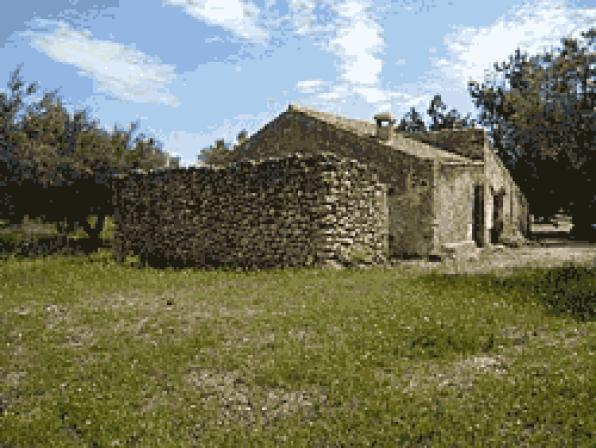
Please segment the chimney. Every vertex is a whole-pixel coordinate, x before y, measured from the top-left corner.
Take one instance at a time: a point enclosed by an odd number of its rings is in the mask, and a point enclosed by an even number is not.
[[[374,116],[374,121],[375,119],[377,127],[376,130],[376,135],[378,139],[389,142],[392,140],[393,134],[393,126],[395,122],[390,112],[386,112],[384,113],[380,113]]]

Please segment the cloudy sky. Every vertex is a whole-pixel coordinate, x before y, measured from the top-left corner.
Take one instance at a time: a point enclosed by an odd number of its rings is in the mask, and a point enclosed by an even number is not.
[[[24,63],[24,77],[48,90],[58,88],[69,108],[87,108],[106,128],[139,120],[142,131],[159,139],[170,152],[180,156],[185,164],[194,162],[199,151],[220,137],[232,142],[240,130],[255,131],[285,109],[289,103],[297,103],[355,118],[370,119],[376,111],[390,111],[399,117],[412,105],[424,111],[434,93],[440,93],[448,105],[464,112],[474,112],[465,87],[469,79],[481,80],[494,61],[505,59],[518,47],[533,53],[557,44],[562,36],[578,33],[596,22],[594,0],[187,0],[21,0],[7,2],[0,15],[0,84],[3,90],[9,74],[20,63]]]

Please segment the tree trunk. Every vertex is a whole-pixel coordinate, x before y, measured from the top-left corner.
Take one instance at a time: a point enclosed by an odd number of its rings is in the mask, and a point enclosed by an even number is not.
[[[67,236],[68,234],[74,230],[76,222],[69,218],[65,218],[60,221],[56,222],[56,227],[59,234],[63,236]]]
[[[95,240],[99,239],[99,234],[103,231],[105,223],[105,215],[99,214],[97,216],[97,220],[94,226],[91,226],[87,219],[83,219],[81,222],[82,227],[91,239]]]
[[[65,218],[60,221],[56,222],[56,227],[59,234],[58,236],[60,243],[61,247],[68,247],[68,234],[74,230],[76,223],[72,220],[68,218]]]

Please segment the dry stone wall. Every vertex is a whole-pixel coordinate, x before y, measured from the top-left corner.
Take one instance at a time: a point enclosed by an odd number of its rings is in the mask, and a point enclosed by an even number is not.
[[[329,124],[327,114],[324,121],[315,118],[309,114],[296,110],[291,110],[282,114],[263,128],[237,149],[229,152],[230,160],[235,161],[285,156],[290,151],[307,155],[317,154],[322,150],[332,152],[342,158],[355,159],[364,164],[377,175],[380,181],[390,187],[387,199],[390,217],[390,251],[392,256],[421,256],[429,254],[433,248],[433,202],[434,194],[433,189],[434,163],[432,159],[414,156],[418,148],[425,149],[425,145],[411,139],[400,138],[399,147],[406,146],[403,152],[380,142],[377,138],[371,135],[364,137],[350,129],[346,124],[347,120],[336,119]],[[371,123],[368,131],[376,129],[375,125]],[[361,133],[367,131],[365,123]]]
[[[117,258],[121,259],[128,255],[138,255],[142,261],[155,266],[178,266],[259,268],[322,265],[335,261],[344,264],[355,261],[370,262],[384,262],[388,253],[388,224],[387,189],[367,167],[355,160],[341,159],[329,152],[307,157],[297,154],[282,158],[234,163],[224,168],[209,168],[173,169],[131,173],[114,181],[115,220],[116,226],[114,251]]]

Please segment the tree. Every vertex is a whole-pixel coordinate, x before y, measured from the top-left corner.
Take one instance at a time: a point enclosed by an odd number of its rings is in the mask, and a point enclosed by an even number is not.
[[[6,93],[0,91],[0,194],[2,205],[0,212],[2,218],[9,219],[11,223],[20,223],[25,215],[23,206],[26,193],[35,177],[31,159],[27,157],[31,152],[31,148],[27,143],[25,135],[20,131],[19,120],[24,112],[26,98],[32,95],[37,91],[38,87],[34,82],[27,86],[20,75],[22,64],[10,74]]]
[[[249,136],[247,131],[243,129],[238,134],[236,138],[237,142],[236,146],[240,146],[241,145],[247,141]]]
[[[210,166],[223,166],[228,162],[228,158],[230,153],[230,145],[225,143],[224,139],[217,139],[214,144],[202,150],[198,157],[199,161],[201,161]]]
[[[443,128],[445,119],[445,113],[444,113],[447,108],[441,97],[441,95],[437,94],[432,99],[430,103],[428,108],[427,113],[431,119],[431,123],[429,127],[430,130],[438,130]]]
[[[540,54],[531,56],[518,50],[505,62],[495,64],[493,73],[481,84],[472,81],[469,86],[469,91],[479,112],[479,121],[488,128],[498,154],[528,197],[532,213],[539,216],[550,216],[560,209],[568,211],[572,215],[575,233],[588,233],[596,212],[595,198],[596,194],[596,162],[593,132],[595,99],[594,90],[595,61],[594,44],[595,30],[582,33],[582,38],[566,38],[561,41],[561,47]]]
[[[101,231],[105,216],[112,213],[111,195],[111,179],[114,174],[128,171],[132,168],[153,168],[165,165],[167,158],[158,142],[141,134],[134,137],[139,124],[132,124],[126,129],[115,128],[111,133],[101,129],[98,122],[92,119],[86,111],[76,111],[71,115],[63,105],[57,92],[45,92],[40,100],[35,101],[31,97],[37,90],[37,84],[24,85],[20,65],[10,76],[7,93],[0,92],[0,197],[2,201],[1,216],[16,223],[21,222],[24,216],[37,217],[56,224],[61,232],[68,232],[79,224],[92,237],[97,237]],[[91,216],[96,217],[95,226],[88,223]]]
[[[410,133],[425,132],[426,130],[426,126],[422,117],[416,110],[413,106],[404,116],[400,121],[398,128],[399,130]]]
[[[447,106],[442,100],[441,95],[436,94],[430,102],[427,112],[431,120],[429,130],[434,131],[445,129],[470,128],[475,126],[475,120],[472,119],[470,113],[463,117],[461,115],[456,109],[452,108],[447,112]]]

